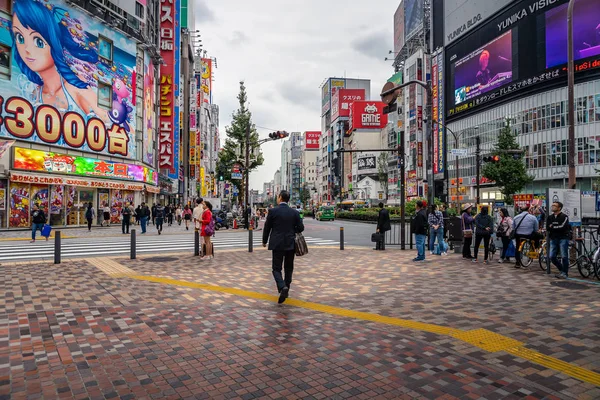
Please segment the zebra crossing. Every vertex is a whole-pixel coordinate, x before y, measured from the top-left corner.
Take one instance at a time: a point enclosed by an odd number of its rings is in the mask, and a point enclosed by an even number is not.
[[[130,237],[124,235],[120,237],[101,237],[80,239],[63,239],[61,245],[61,258],[74,258],[123,255],[130,253]],[[54,253],[54,239],[49,241],[38,240],[34,243],[23,242],[0,242],[0,262],[11,262],[53,259]],[[193,255],[194,243],[194,235],[184,234],[186,235],[137,236],[136,250],[137,254],[145,254],[188,251]],[[248,233],[216,235],[213,239],[215,253],[220,249],[248,248]],[[308,236],[304,236],[308,246],[327,246],[340,245],[337,241]],[[260,231],[253,236],[253,244],[255,248],[262,246]]]

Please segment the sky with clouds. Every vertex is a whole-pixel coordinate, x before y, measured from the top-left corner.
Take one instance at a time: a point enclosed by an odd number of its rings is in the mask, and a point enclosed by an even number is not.
[[[218,67],[214,72],[213,101],[220,106],[220,132],[224,144],[225,128],[231,123],[231,114],[238,106],[239,81],[244,80],[247,88],[250,109],[255,125],[273,130],[300,131],[320,130],[321,93],[319,88],[326,77],[341,77],[371,79],[371,98],[379,98],[378,93],[385,82],[393,73],[392,61],[383,61],[393,47],[393,16],[400,0],[351,1],[345,0],[304,0],[300,1],[278,0],[195,0],[195,13],[196,27],[202,35],[203,47],[211,57],[217,57]],[[252,174],[250,180],[251,188],[262,190],[263,182],[270,181],[281,163],[281,142],[277,141],[262,145],[265,163]],[[258,128],[261,138],[267,138],[270,130]]]

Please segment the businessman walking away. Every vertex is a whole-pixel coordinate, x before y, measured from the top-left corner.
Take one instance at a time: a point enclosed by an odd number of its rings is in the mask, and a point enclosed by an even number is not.
[[[305,229],[299,213],[288,205],[290,194],[286,191],[281,191],[277,199],[278,207],[270,210],[267,216],[263,231],[263,247],[266,247],[268,241],[268,249],[273,252],[272,259],[272,272],[280,295],[277,303],[282,304],[288,296],[293,274],[295,253],[295,237],[296,233],[301,233]],[[282,265],[285,273],[285,279],[282,275]]]

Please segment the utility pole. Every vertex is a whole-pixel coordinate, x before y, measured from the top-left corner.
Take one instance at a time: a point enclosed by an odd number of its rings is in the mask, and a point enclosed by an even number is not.
[[[406,224],[405,219],[405,181],[405,132],[403,128],[399,133],[399,148],[400,176],[401,174],[400,180],[401,200],[400,198],[401,216],[401,230],[400,234],[401,250],[405,250],[405,234],[406,236],[405,227]]]
[[[478,135],[476,138],[476,205],[478,205],[480,200],[480,138]]]
[[[573,22],[573,11],[575,3],[575,0],[569,0],[567,19],[568,27],[568,68],[567,66],[568,74],[568,136],[569,140],[568,151],[568,164],[569,168],[568,175],[568,185],[569,189],[575,189],[576,185],[575,151],[576,142],[575,139],[575,121],[574,110],[575,106],[574,97],[574,75]]]
[[[249,229],[248,209],[249,207],[249,168],[250,164],[249,163],[250,153],[249,149],[250,145],[250,121],[249,119],[246,132],[245,155],[245,186],[244,191],[245,189],[244,200],[244,218],[245,228]]]

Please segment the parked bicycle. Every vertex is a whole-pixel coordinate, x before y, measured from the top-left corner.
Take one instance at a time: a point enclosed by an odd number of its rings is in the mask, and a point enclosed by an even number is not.
[[[576,264],[581,277],[588,278],[593,274],[600,280],[600,269],[597,260],[600,260],[600,253],[598,234],[591,231],[590,233],[591,239],[593,243],[593,247],[588,250],[585,238],[583,237],[579,237],[569,242],[569,252],[574,251],[575,257],[569,262],[569,268],[573,268]],[[546,271],[546,264],[547,256],[545,240],[540,245],[538,260],[539,259],[540,268],[544,271]],[[557,257],[559,263],[561,262],[563,255],[559,254]],[[582,250],[580,248],[577,244],[581,244]]]

